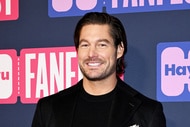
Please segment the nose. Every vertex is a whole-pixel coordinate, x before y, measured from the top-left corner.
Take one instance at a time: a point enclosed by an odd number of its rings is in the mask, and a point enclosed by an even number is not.
[[[88,53],[88,56],[92,58],[92,57],[96,57],[98,54],[97,50],[95,46],[90,46]]]

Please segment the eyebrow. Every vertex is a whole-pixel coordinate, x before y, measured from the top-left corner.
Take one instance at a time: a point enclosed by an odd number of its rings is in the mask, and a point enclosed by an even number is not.
[[[112,44],[111,43],[109,40],[105,39],[99,39],[95,41],[98,42],[104,42]],[[79,42],[79,44],[82,42],[89,42],[85,39],[81,39]]]

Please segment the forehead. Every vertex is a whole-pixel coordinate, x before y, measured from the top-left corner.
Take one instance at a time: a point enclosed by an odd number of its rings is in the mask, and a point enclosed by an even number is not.
[[[80,38],[87,37],[99,36],[100,37],[104,37],[108,36],[106,37],[111,37],[110,30],[110,26],[106,24],[87,24],[89,25],[84,25],[81,30],[80,34]]]

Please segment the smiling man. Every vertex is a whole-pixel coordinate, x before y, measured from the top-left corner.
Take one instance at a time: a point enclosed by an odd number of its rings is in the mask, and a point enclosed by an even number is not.
[[[84,15],[77,25],[74,34],[74,40],[78,56],[78,60],[79,66],[84,77],[75,85],[67,89],[53,95],[40,99],[37,106],[32,125],[32,127],[128,127],[132,126],[141,127],[166,127],[166,122],[161,103],[146,97],[132,88],[120,79],[119,76],[123,74],[125,69],[124,56],[127,51],[127,45],[126,34],[123,26],[119,19],[106,13],[92,12]]]

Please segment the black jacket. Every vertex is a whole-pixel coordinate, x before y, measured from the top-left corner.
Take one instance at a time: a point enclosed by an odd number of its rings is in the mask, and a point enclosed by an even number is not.
[[[162,127],[166,127],[166,122],[161,103],[146,97],[135,90],[118,78],[116,95],[115,96],[109,119],[109,123],[108,127]],[[75,85],[67,89],[50,96],[40,99],[38,102],[35,114],[33,119],[32,126],[33,127],[72,127],[72,122],[74,114],[76,104],[80,90],[82,87],[82,80]],[[135,125],[137,126],[132,126]]]

